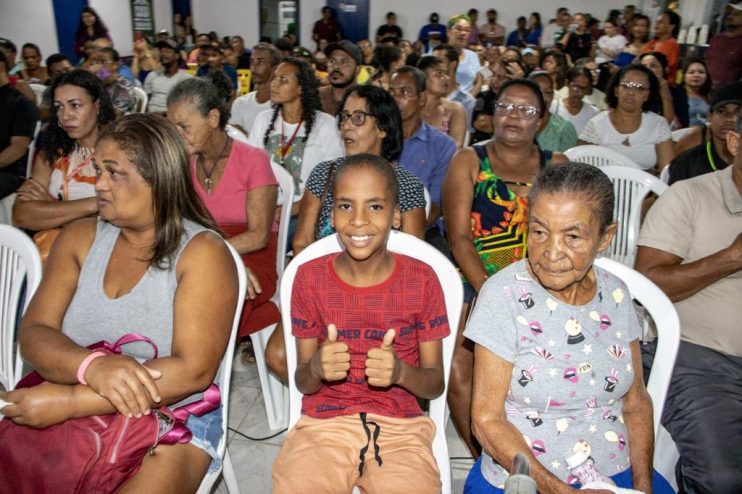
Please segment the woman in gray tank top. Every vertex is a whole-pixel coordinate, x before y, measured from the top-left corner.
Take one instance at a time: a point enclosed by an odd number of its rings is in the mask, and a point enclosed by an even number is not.
[[[16,423],[42,428],[76,417],[112,413],[138,417],[157,407],[194,401],[214,381],[230,335],[238,289],[236,266],[224,241],[213,231],[214,223],[195,194],[188,176],[188,156],[175,127],[159,115],[136,114],[121,118],[99,137],[95,153],[99,218],[88,218],[63,229],[46,266],[43,280],[20,326],[20,345],[24,358],[51,384],[7,393],[4,414]],[[189,418],[187,425],[194,435],[191,443],[157,447],[157,455],[145,456],[140,470],[118,492],[195,492],[208,469],[218,467],[216,447],[223,433],[220,408],[203,416]],[[149,346],[126,345],[124,355],[93,357],[87,345],[102,340],[112,342],[131,331],[142,334],[156,342],[160,356],[152,361]]]

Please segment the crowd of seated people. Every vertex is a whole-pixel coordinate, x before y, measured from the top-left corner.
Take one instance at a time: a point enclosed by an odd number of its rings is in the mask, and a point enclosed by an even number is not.
[[[275,264],[279,227],[286,230],[294,256],[319,239],[338,232],[347,253],[311,268],[348,293],[324,307],[302,307],[291,329],[299,343],[297,379],[302,392],[342,401],[332,383],[346,378],[367,388],[359,353],[375,346],[396,370],[372,391],[391,403],[367,410],[383,427],[405,429],[420,412],[411,402],[437,396],[439,375],[436,346],[450,329],[456,339],[448,398],[453,422],[475,461],[465,492],[500,492],[512,455],[523,451],[537,466],[532,473],[542,492],[561,492],[586,480],[567,467],[569,456],[589,456],[597,479],[649,491],[670,488],[652,472],[651,412],[638,363],[640,348],[631,308],[609,307],[597,295],[627,288],[591,264],[614,236],[612,187],[602,173],[570,163],[564,152],[580,145],[595,145],[616,152],[639,169],[670,182],[671,199],[650,200],[636,267],[666,291],[679,309],[683,329],[680,361],[663,421],[680,448],[677,480],[686,492],[730,492],[741,489],[739,459],[718,454],[727,439],[741,435],[742,351],[731,336],[739,303],[722,308],[713,300],[722,288],[741,293],[742,156],[739,119],[742,96],[738,55],[689,48],[687,56],[677,41],[682,19],[672,10],[643,13],[628,5],[601,18],[561,7],[547,24],[536,11],[520,18],[517,26],[501,26],[494,8],[478,26],[478,9],[445,17],[432,12],[418,39],[407,40],[392,11],[375,35],[356,43],[346,39],[332,9],[325,7],[313,30],[316,52],[300,46],[293,34],[246,48],[244,38],[196,31],[190,20],[151,40],[136,34],[129,61],[121,57],[105,24],[91,7],[83,8],[71,58],[56,53],[43,60],[40,48],[29,39],[18,54],[14,42],[0,37],[0,199],[13,196],[12,223],[32,235],[49,269],[20,331],[23,354],[56,386],[73,386],[78,365],[89,373],[91,396],[81,397],[87,414],[121,412],[131,404],[90,405],[112,389],[103,381],[115,372],[84,358],[89,335],[72,328],[70,320],[90,325],[97,320],[70,287],[90,282],[89,255],[112,260],[101,291],[112,301],[135,290],[143,273],[182,258],[169,272],[171,327],[191,282],[180,277],[201,257],[231,280],[219,239],[202,231],[213,230],[242,256],[250,282],[238,332],[246,344],[251,333],[279,322],[280,310],[271,303],[279,277]],[[384,243],[391,228],[427,241],[448,256],[460,272],[465,292],[460,328],[421,326],[414,352],[404,338],[349,343],[343,330],[330,334],[328,313],[344,313],[344,303],[387,278],[403,284]],[[185,352],[151,364],[163,374],[154,378],[131,365],[149,396],[135,394],[134,402],[176,402],[213,380],[214,356],[224,349],[221,332],[198,364],[190,388],[170,381],[192,349],[189,325],[170,334],[148,328]],[[615,371],[606,355],[592,357],[593,374],[616,385],[591,394],[588,382],[557,357],[558,380],[533,356],[548,349],[539,343],[548,333],[563,341],[546,343],[568,355],[572,344],[622,345],[625,368]],[[316,396],[306,399],[299,431],[290,435],[273,473],[278,490],[296,489],[285,469],[305,454],[297,442],[310,440],[319,419],[343,430],[345,413],[326,414]],[[715,419],[704,407],[685,407],[696,396],[682,380],[721,362],[726,373],[716,384],[697,378],[717,403],[726,434],[693,433],[699,423]],[[162,251],[173,217],[135,218],[145,203],[157,209],[163,180],[178,180],[179,214],[185,218]],[[593,322],[572,317],[575,308],[626,322],[624,336],[598,342],[585,327]],[[742,3],[730,2],[711,45],[742,39]],[[279,323],[264,352],[267,365],[283,382],[288,380],[284,335]],[[10,393],[3,413],[17,423],[47,426],[72,417],[62,415],[33,423],[27,397]],[[290,224],[281,225],[275,167],[286,168],[294,182]],[[600,440],[583,440],[581,429],[597,434],[588,416],[557,432],[575,409],[610,408],[610,423],[599,422]],[[172,453],[175,461],[194,461],[200,467],[180,481],[190,487],[208,467],[210,437],[198,439],[201,452]],[[162,164],[144,156],[151,139],[174,149]],[[439,489],[425,453],[419,489]],[[144,460],[142,476],[132,478],[130,489],[147,479],[158,465]],[[704,303],[717,309],[711,326],[697,314]],[[376,194],[356,215],[357,199],[368,194],[361,177]],[[602,436],[608,430],[623,441],[617,454]],[[518,299],[524,290],[540,297],[533,309]],[[105,326],[94,334],[110,339],[118,333]],[[395,375],[415,363],[422,374]],[[427,430],[411,438],[429,448]],[[150,257],[115,258],[141,249]],[[243,348],[243,363],[254,361],[249,344]],[[147,108],[138,107],[138,90],[147,94]],[[565,410],[538,411],[556,400]],[[365,392],[350,386],[351,398],[366,399]],[[723,236],[713,223],[718,216],[727,224]],[[440,288],[428,287],[422,296],[436,298]],[[381,459],[368,475],[384,475]],[[357,485],[389,485],[362,477]],[[54,346],[60,353],[49,359],[43,351]],[[679,229],[707,232],[688,238]],[[68,321],[66,311],[78,305],[78,314]],[[133,195],[131,208],[117,189]],[[325,331],[305,331],[311,322]],[[217,321],[211,311],[198,317]]]

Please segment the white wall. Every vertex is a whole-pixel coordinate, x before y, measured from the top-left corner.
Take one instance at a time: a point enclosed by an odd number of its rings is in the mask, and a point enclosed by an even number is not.
[[[27,42],[33,42],[39,46],[42,54],[42,63],[44,58],[59,51],[56,27],[52,5],[50,0],[0,0],[0,36],[4,37],[13,41],[19,50],[18,59],[21,55],[20,51],[23,44]]]
[[[199,32],[215,31],[221,36],[241,35],[245,41],[245,45],[249,47],[257,43],[260,37],[259,24],[259,4],[258,0],[201,0],[191,0],[194,27]]]

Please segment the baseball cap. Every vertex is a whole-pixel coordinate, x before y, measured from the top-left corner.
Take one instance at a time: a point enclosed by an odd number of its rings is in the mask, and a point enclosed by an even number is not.
[[[742,81],[734,81],[726,84],[716,91],[711,100],[710,107],[710,111],[714,111],[719,107],[729,103],[733,103],[742,106]]]
[[[176,51],[178,50],[178,46],[175,40],[171,38],[168,38],[163,40],[157,41],[157,42],[155,46],[158,48],[170,48]]]
[[[340,50],[345,52],[353,58],[357,65],[361,65],[363,61],[363,58],[360,50],[355,44],[347,40],[343,40],[339,42],[334,42],[327,45],[324,50],[325,55],[330,57],[332,52],[336,50]]]

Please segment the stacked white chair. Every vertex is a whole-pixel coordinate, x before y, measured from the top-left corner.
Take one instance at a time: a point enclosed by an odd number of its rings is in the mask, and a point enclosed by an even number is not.
[[[581,145],[567,149],[564,153],[571,161],[590,164],[597,167],[612,166],[623,166],[640,170],[642,168],[632,160],[613,150],[602,146],[594,145]]]
[[[252,334],[251,337],[263,395],[269,427],[273,430],[286,427],[288,419],[288,389],[267,367],[265,359],[265,350],[269,339],[277,325],[273,324]],[[280,278],[286,266],[286,255],[288,244],[288,230],[290,222],[293,199],[294,183],[293,178],[285,168],[272,163],[272,168],[278,182],[280,191],[278,205],[282,208],[279,220],[279,225],[276,266],[277,274]],[[247,143],[247,138],[242,132],[231,126],[227,126],[226,132],[232,138]],[[277,290],[271,301],[280,309],[280,302]]]
[[[451,479],[450,462],[445,434],[445,428],[448,415],[446,400],[451,363],[463,300],[463,287],[456,270],[449,260],[432,246],[408,234],[392,230],[387,245],[389,250],[417,259],[429,265],[435,272],[443,289],[451,334],[443,340],[443,354],[445,389],[440,397],[430,401],[429,416],[436,426],[436,432],[433,442],[433,451],[441,476],[443,494],[451,494]],[[280,293],[289,378],[290,399],[289,428],[300,419],[302,394],[296,387],[294,376],[297,363],[295,340],[291,333],[291,323],[290,310],[292,286],[299,266],[309,261],[328,254],[342,251],[336,233],[313,243],[296,256],[286,269],[281,280]]]
[[[622,166],[605,166],[600,169],[610,178],[614,185],[615,200],[614,219],[619,227],[609,250],[606,256],[629,266],[633,266],[636,253],[636,244],[640,228],[642,208],[645,199],[651,192],[658,196],[668,189],[667,184],[646,172]]]
[[[136,98],[136,102],[132,113],[142,113],[146,112],[148,103],[148,96],[146,92],[140,87],[136,86],[133,88]]]
[[[0,386],[7,390],[13,389],[21,376],[22,368],[22,361],[16,351],[16,328],[40,282],[42,273],[42,265],[37,247],[24,232],[8,225],[0,225]]]
[[[220,365],[220,376],[218,384],[221,393],[222,417],[224,432],[217,447],[217,452],[222,459],[222,466],[215,471],[206,474],[198,490],[198,494],[209,494],[218,477],[223,476],[227,490],[231,494],[239,494],[239,488],[236,476],[227,448],[227,430],[232,364],[234,356],[234,346],[246,293],[246,275],[241,257],[232,247],[227,244],[237,268],[238,282],[237,304],[229,341]]]

